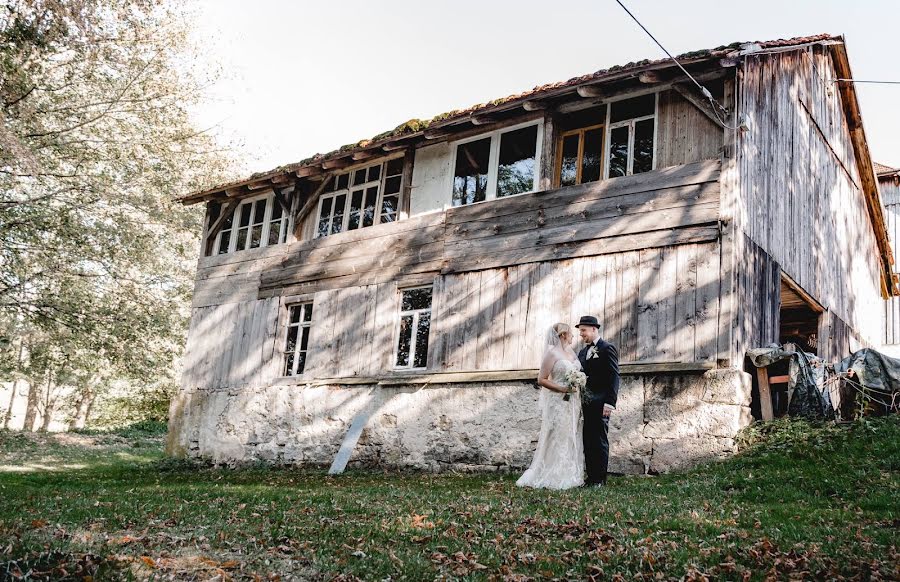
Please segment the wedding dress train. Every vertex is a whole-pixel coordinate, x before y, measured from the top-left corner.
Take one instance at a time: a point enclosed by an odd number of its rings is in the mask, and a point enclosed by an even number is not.
[[[517,481],[518,486],[555,489],[564,489],[582,486],[585,478],[585,467],[582,437],[581,402],[580,393],[570,394],[569,401],[564,400],[564,395],[542,387],[539,399],[539,406],[541,413],[541,426],[536,450],[531,465]],[[573,369],[581,369],[580,362],[560,358],[554,363],[549,379],[558,384],[565,385],[565,374]]]

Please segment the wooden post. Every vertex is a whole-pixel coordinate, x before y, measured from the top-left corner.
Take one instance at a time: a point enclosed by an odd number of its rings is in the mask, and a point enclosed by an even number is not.
[[[763,421],[769,421],[774,419],[771,394],[768,371],[766,367],[761,367],[757,369],[760,399],[760,408]]]

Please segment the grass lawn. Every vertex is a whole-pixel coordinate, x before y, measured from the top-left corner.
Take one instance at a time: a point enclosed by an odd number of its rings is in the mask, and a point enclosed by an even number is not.
[[[739,456],[685,473],[658,477],[617,477],[605,489],[556,492],[517,489],[514,475],[401,474],[365,471],[330,478],[321,470],[257,467],[234,470],[195,466],[162,458],[162,437],[152,431],[131,430],[107,434],[36,435],[0,432],[0,579],[179,579],[305,579],[426,580],[448,578],[515,580],[540,579],[767,579],[809,578],[900,579],[897,539],[900,520],[900,417],[842,426],[778,422],[749,429],[744,436],[746,448]]]

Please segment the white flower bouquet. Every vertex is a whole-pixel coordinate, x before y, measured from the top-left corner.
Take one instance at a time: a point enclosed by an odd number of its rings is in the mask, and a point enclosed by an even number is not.
[[[567,372],[564,377],[564,382],[570,390],[576,391],[580,394],[586,385],[586,376],[582,371],[573,369]],[[570,400],[570,395],[566,394],[562,399],[566,401]]]

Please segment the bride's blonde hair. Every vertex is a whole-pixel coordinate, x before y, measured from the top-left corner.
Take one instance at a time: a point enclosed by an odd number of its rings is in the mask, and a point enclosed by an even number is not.
[[[558,338],[563,335],[561,334],[569,332],[571,336],[571,328],[568,324],[559,322],[553,325],[553,329]]]

